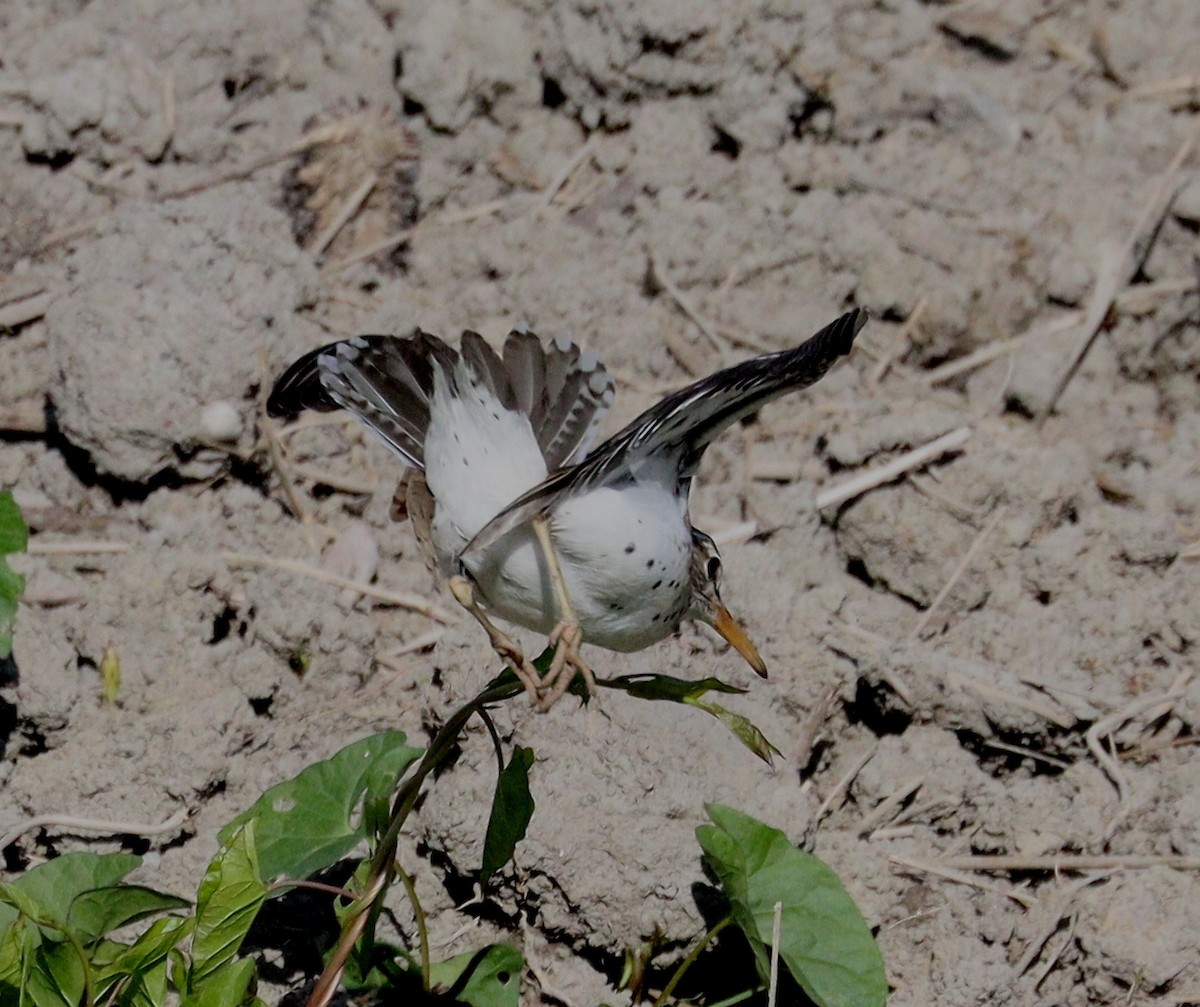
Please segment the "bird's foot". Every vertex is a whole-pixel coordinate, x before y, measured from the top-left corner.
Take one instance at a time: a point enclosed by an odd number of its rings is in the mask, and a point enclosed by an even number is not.
[[[522,683],[532,702],[540,708],[543,700],[544,684],[543,679],[521,649],[510,637],[497,627],[480,607],[475,597],[473,582],[467,577],[458,575],[450,578],[449,586],[459,604],[474,617],[488,635],[490,645],[496,654],[507,664]]]
[[[564,695],[577,675],[582,678],[589,696],[595,695],[596,685],[593,673],[580,652],[583,639],[581,627],[573,622],[558,623],[548,638],[555,649],[548,671],[542,679],[538,706],[541,711],[546,712]]]

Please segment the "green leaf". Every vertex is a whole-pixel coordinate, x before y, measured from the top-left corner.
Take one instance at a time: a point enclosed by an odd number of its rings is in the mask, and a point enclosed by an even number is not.
[[[228,976],[224,968],[233,961],[267,894],[267,886],[261,881],[255,848],[255,822],[249,820],[227,840],[210,865],[199,887],[192,945],[191,991],[197,992],[221,975]]]
[[[65,854],[29,870],[9,885],[0,886],[0,904],[0,920],[0,932],[4,931],[21,913],[62,922],[67,921],[73,901],[84,892],[114,886],[141,862],[139,857],[128,854],[97,854],[85,852],[75,852]],[[20,911],[12,905],[17,900],[25,907]]]
[[[256,975],[254,959],[229,959],[209,974],[203,984],[193,987],[190,993],[181,999],[179,1007],[238,1007],[252,1000]]]
[[[813,856],[795,847],[782,832],[728,807],[708,805],[707,812],[715,824],[698,827],[697,838],[731,905],[734,919],[748,939],[764,982],[768,977],[768,949],[773,933],[775,903],[782,903],[779,951],[781,960],[817,1007],[868,1007],[885,1004],[888,987],[883,961],[865,920],[833,871]]]
[[[218,838],[226,844],[242,824],[254,820],[258,860],[263,881],[284,877],[300,880],[328,867],[344,857],[386,819],[386,805],[399,776],[423,753],[407,745],[403,732],[388,730],[351,744],[328,759],[308,767],[291,780],[270,788],[257,802],[222,829]],[[355,814],[361,803],[367,808],[361,817]]]
[[[721,721],[731,733],[751,751],[769,766],[773,765],[773,757],[783,755],[749,719],[713,702],[697,699],[684,699],[685,703],[709,713]]]
[[[597,680],[598,685],[623,691],[637,698],[682,703],[701,709],[717,718],[753,753],[770,765],[774,756],[781,754],[752,722],[716,703],[702,698],[709,692],[729,694],[745,694],[744,690],[711,676],[697,681],[656,674],[640,674]]]
[[[463,954],[431,966],[430,981],[433,988],[445,994],[447,1000],[469,1004],[473,1007],[519,1007],[521,978],[524,962],[521,952],[509,945],[496,944],[472,953]]]
[[[0,491],[0,554],[7,554],[24,551],[28,543],[28,531],[18,507],[13,498],[11,491]]]
[[[31,967],[26,978],[25,993],[36,1007],[76,1007],[81,1002],[86,987],[84,965],[74,947],[67,943],[44,941],[34,954]]]
[[[744,694],[746,690],[733,686],[714,677],[709,677],[699,680],[691,680],[658,674],[637,674],[608,679],[598,679],[596,684],[609,688],[618,689],[638,698],[683,703],[693,702],[708,692],[717,692],[729,694]]]
[[[535,804],[529,789],[528,772],[534,761],[534,754],[531,748],[516,746],[508,763],[499,775],[486,833],[480,880],[485,882],[512,857],[517,843],[523,839],[535,809]]]
[[[2,491],[0,495],[0,659],[10,656],[12,629],[18,603],[25,587],[25,577],[13,571],[6,561],[6,555],[26,550],[28,539],[28,532],[19,509],[9,491]]]
[[[122,926],[161,912],[191,907],[188,900],[137,885],[121,885],[84,892],[73,900],[67,919],[68,926],[81,942],[86,944]]]
[[[190,934],[194,922],[193,918],[169,917],[155,921],[131,946],[107,941],[93,953],[93,962],[97,964],[96,977],[97,1000],[101,1002],[107,993],[118,981],[126,980],[119,1002],[134,1007],[165,1003],[167,988],[167,963],[169,952]]]

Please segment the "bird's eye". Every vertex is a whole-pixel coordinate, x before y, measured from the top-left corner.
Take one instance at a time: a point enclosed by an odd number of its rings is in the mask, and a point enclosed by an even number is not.
[[[718,584],[721,572],[721,562],[720,558],[716,556],[712,556],[707,560],[706,567],[706,573],[708,578],[714,585]]]

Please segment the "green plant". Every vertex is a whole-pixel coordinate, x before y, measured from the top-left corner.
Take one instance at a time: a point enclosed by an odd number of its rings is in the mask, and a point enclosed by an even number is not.
[[[266,900],[287,889],[306,885],[331,894],[341,930],[324,952],[325,967],[310,993],[309,1004],[328,1004],[337,988],[392,988],[482,1007],[518,1007],[523,960],[518,949],[500,943],[441,962],[432,961],[423,912],[412,880],[397,858],[397,839],[430,774],[445,766],[469,719],[481,716],[495,745],[499,768],[479,878],[483,884],[511,858],[535,811],[528,780],[535,758],[531,749],[517,745],[507,758],[487,708],[522,693],[522,685],[507,671],[449,719],[424,751],[409,746],[404,733],[387,731],[362,739],[271,789],[219,832],[221,847],[202,879],[194,904],[123,880],[140,862],[128,854],[67,853],[0,887],[0,1006],[65,1007],[76,1004],[151,1007],[175,1001],[186,1007],[256,1005],[257,960],[242,947]],[[711,824],[697,830],[706,861],[727,902],[727,912],[690,951],[654,1001],[664,1005],[714,937],[732,925],[741,930],[753,951],[758,974],[745,977],[747,996],[773,980],[769,949],[774,943],[783,965],[819,1007],[882,1004],[887,990],[881,960],[862,917],[829,868],[791,844],[782,833],[729,808],[710,806]],[[752,724],[703,698],[707,693],[736,691],[712,678],[694,684],[660,675],[601,680],[597,684],[644,698],[695,705],[718,717],[753,750],[768,760],[773,749]],[[398,881],[411,901],[416,927],[415,946],[393,946],[377,936],[385,896]],[[344,888],[309,880],[365,846],[367,851]],[[136,938],[117,939],[116,930],[153,919]],[[634,987],[646,997],[643,967]]]
[[[12,630],[18,603],[25,587],[25,578],[11,569],[6,559],[7,555],[26,550],[28,539],[28,532],[19,509],[9,491],[0,491],[0,659],[6,658],[11,654]]]

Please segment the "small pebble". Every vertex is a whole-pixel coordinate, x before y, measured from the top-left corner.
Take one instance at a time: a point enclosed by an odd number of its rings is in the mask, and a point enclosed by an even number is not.
[[[203,433],[208,439],[219,442],[232,442],[239,438],[243,429],[243,423],[240,415],[234,406],[224,401],[217,401],[209,404],[202,413],[201,422]]]

